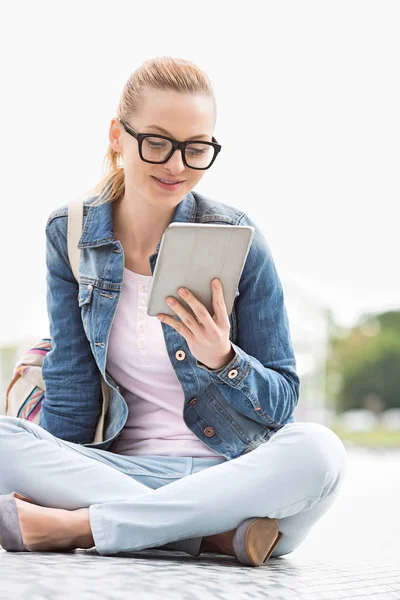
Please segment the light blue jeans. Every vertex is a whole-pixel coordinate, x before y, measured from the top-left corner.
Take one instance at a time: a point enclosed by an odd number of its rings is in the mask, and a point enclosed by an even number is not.
[[[344,445],[335,433],[321,424],[306,422],[289,423],[253,451],[231,460],[220,457],[202,458],[150,455],[126,456],[61,440],[37,425],[19,418],[0,416],[0,495],[18,491],[43,506],[72,510],[87,507],[96,550],[101,556],[152,548],[179,550],[195,556],[199,556],[202,537],[235,529],[245,519],[251,517],[277,518],[282,536],[271,557],[275,557],[292,552],[305,538],[313,526],[329,508],[337,497],[347,467],[347,455]]]

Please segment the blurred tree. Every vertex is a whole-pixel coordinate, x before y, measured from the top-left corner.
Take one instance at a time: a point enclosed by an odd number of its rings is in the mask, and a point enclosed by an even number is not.
[[[391,311],[376,315],[364,315],[356,326],[349,330],[344,330],[333,326],[328,359],[328,383],[327,387],[330,404],[334,403],[338,412],[356,408],[366,408],[377,413],[389,408],[400,407],[400,311]]]

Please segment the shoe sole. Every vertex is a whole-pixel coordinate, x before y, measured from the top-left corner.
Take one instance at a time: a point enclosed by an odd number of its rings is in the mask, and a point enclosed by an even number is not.
[[[250,566],[260,566],[266,563],[270,557],[282,536],[282,532],[279,532],[278,523],[278,519],[271,519],[265,518],[247,519],[239,525],[233,539],[233,545],[236,556],[241,563]]]

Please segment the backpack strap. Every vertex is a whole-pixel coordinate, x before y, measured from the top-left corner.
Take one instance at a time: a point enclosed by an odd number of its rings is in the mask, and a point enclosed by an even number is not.
[[[67,232],[68,252],[71,268],[75,278],[79,283],[79,274],[80,250],[78,247],[78,243],[82,235],[83,219],[83,200],[81,199],[70,202],[68,209],[68,223]]]
[[[79,284],[79,267],[81,252],[78,243],[82,235],[83,219],[83,199],[70,201],[68,208],[67,240],[68,244],[68,254],[72,271],[75,278]],[[101,373],[101,382],[103,401],[101,414],[97,426],[94,439],[92,443],[99,443],[104,441],[104,424],[105,416],[107,412],[109,404],[110,388]]]

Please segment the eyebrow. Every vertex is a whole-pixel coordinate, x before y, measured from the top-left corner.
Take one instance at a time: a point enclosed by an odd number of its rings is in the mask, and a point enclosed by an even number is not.
[[[154,128],[160,131],[166,135],[170,137],[173,137],[172,134],[163,128],[157,125],[150,125],[145,127],[150,128]],[[193,136],[189,138],[186,141],[197,139],[204,137],[208,137],[207,134],[201,134],[197,136]]]

